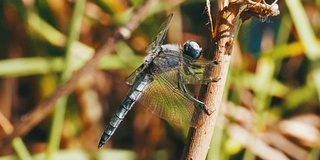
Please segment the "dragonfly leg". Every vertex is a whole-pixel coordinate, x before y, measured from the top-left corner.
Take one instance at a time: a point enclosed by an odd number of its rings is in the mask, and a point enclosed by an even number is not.
[[[184,67],[184,71],[189,75],[191,75],[199,81],[201,80],[200,77],[197,76],[195,72],[192,71],[189,67],[185,66]],[[201,74],[201,73],[200,72],[200,74]]]
[[[221,79],[220,77],[216,78],[209,77],[203,78],[201,78],[195,74],[203,74],[203,72],[193,72],[189,67],[185,66],[184,69],[186,73],[186,74],[191,75],[197,80],[197,81],[206,83],[213,82],[217,82]]]
[[[183,92],[186,97],[187,98],[193,102],[195,106],[200,108],[205,111],[205,113],[208,115],[210,115],[214,112],[212,111],[208,108],[207,107],[204,103],[190,95],[187,89],[185,84],[183,83],[183,79],[182,74],[179,70],[178,72],[178,86],[179,90]]]

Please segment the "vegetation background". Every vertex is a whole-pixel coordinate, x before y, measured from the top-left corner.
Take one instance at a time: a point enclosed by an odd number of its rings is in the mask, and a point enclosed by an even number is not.
[[[14,132],[15,122],[23,119],[25,114],[31,112],[34,107],[54,92],[57,87],[71,77],[73,70],[79,68],[94,54],[94,50],[109,36],[113,36],[114,30],[127,22],[135,8],[143,4],[143,0],[94,0],[90,1],[78,0],[79,6],[75,6],[75,1],[55,0],[2,0],[0,4],[0,149],[0,160],[23,159],[127,159],[179,159],[182,153],[189,126],[173,125],[151,114],[137,105],[129,113],[111,139],[102,149],[97,149],[98,141],[104,128],[124,98],[129,88],[125,82],[127,76],[140,65],[145,55],[144,49],[157,33],[160,25],[167,14],[173,12],[175,16],[168,32],[167,43],[182,43],[186,40],[192,39],[200,43],[206,53],[210,53],[210,31],[205,10],[205,1],[188,0],[158,1],[145,13],[145,18],[138,29],[132,33],[131,38],[118,43],[113,53],[108,53],[97,65],[99,69],[83,77],[73,93],[60,99],[55,105],[55,111],[25,135],[5,141]],[[225,99],[207,159],[258,159],[266,157],[273,159],[280,158],[317,160],[320,156],[320,65],[320,0],[286,0],[278,2],[281,14],[262,22],[254,17],[241,26],[234,45],[231,65],[225,92]],[[77,42],[71,44],[70,39]],[[267,1],[270,5],[273,1]],[[213,0],[212,5],[217,3]]]

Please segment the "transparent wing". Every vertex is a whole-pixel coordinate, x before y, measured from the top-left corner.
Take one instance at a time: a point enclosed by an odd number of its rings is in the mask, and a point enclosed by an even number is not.
[[[219,63],[216,61],[211,61],[203,59],[194,60],[189,57],[184,57],[183,62],[183,68],[181,69],[183,74],[184,82],[184,83],[189,84],[206,84],[210,82],[215,81],[219,78],[217,77],[211,77],[210,72],[211,71],[213,67],[214,67]]]
[[[157,47],[162,45],[164,40],[166,36],[166,34],[170,24],[173,17],[173,13],[169,14],[171,15],[168,15],[164,22],[161,24],[159,32],[157,36],[152,39],[152,43],[149,45],[148,45],[146,49],[147,53],[149,53],[153,51]],[[139,74],[147,67],[146,64],[143,64],[138,68],[127,78],[126,83],[130,85],[132,85],[135,80],[137,75]]]
[[[159,31],[158,35],[152,39],[152,43],[148,46],[147,46],[146,50],[147,52],[152,51],[159,46],[162,45],[163,42],[166,36],[166,34],[170,24],[173,17],[173,13],[171,13],[171,15],[170,13],[162,24]]]
[[[183,83],[188,84],[206,84],[210,82],[214,81],[218,78],[216,77],[210,77],[210,71],[219,63],[216,61],[211,61],[203,59],[201,59],[195,60],[190,57],[180,55],[183,53],[175,52],[167,53],[163,52],[164,56],[161,56],[161,61],[163,62],[159,63],[155,62],[157,64],[157,68],[158,68],[162,71],[158,73],[162,73],[166,72],[167,73],[161,75],[163,78],[174,84],[178,83],[177,81],[178,79],[177,74],[178,70],[182,75],[183,79]],[[178,64],[174,68],[170,68],[171,72],[167,72],[169,69],[165,67],[171,66],[167,64]],[[154,62],[158,60],[157,56],[154,60]],[[178,62],[171,62],[173,61],[180,61]],[[161,65],[164,64],[166,65]]]
[[[196,122],[194,118],[193,114],[198,114],[203,111],[201,108],[195,107],[193,103],[183,95],[185,94],[178,90],[177,84],[172,83],[167,80],[161,75],[154,75],[154,79],[149,86],[145,91],[139,101],[139,102],[151,112],[156,115],[171,122],[179,124],[183,123],[191,126],[195,126]]]
[[[148,72],[152,72],[153,80],[149,86],[144,92],[139,102],[143,104],[148,110],[162,118],[172,122],[180,124],[183,123],[187,124],[191,126],[195,126],[195,120],[192,118],[193,114],[197,114],[203,112],[203,108],[196,106],[191,100],[187,98],[186,93],[180,90],[178,84],[178,72],[181,72],[183,75],[183,83],[198,84],[207,83],[211,81],[211,78],[209,78],[203,73],[218,64],[214,61],[198,60],[193,60],[189,58],[182,57],[179,52],[164,53],[164,55],[160,57],[155,57],[153,65],[149,66]],[[145,68],[142,64],[132,75],[134,76],[129,76],[130,81],[133,82],[137,75],[144,71]]]
[[[147,67],[145,66],[147,65],[143,64],[139,66],[134,72],[130,74],[126,81],[127,84],[131,86],[132,86],[137,76],[138,75]]]

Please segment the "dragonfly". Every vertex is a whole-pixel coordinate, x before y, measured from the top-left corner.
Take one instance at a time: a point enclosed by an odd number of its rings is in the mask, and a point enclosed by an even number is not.
[[[174,14],[170,14],[161,25],[160,30],[157,36],[153,38],[151,44],[147,46],[146,51],[148,54],[145,58],[143,63],[128,77],[126,83],[130,85],[131,87],[126,97],[119,108],[113,116],[103,133],[99,142],[98,147],[99,148],[105,144],[110,138],[133,105],[138,101],[147,109],[156,115],[171,122],[179,124],[184,123],[194,127],[196,125],[196,121],[193,115],[203,112],[210,115],[210,111],[205,104],[191,95],[187,89],[187,84],[207,84],[211,82],[217,82],[219,78],[211,78],[208,72],[213,67],[218,66],[218,61],[212,61],[201,59],[199,59],[202,54],[202,49],[197,42],[189,40],[184,43],[182,47],[176,44],[163,44],[170,24]]]

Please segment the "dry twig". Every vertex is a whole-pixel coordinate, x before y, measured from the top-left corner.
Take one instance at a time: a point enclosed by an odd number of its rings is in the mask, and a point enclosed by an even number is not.
[[[226,0],[218,2],[223,3],[218,5],[221,7],[218,12],[214,30],[212,34],[213,41],[213,45],[215,49],[214,53],[209,57],[220,62],[218,67],[213,68],[210,76],[214,77],[218,76],[222,79],[216,83],[211,83],[207,86],[202,86],[200,96],[203,96],[203,100],[210,110],[215,111],[211,116],[204,113],[198,116],[199,127],[195,128],[190,128],[187,143],[183,155],[181,159],[195,160],[204,160],[207,154],[213,133],[220,107],[229,66],[234,38],[237,31],[242,22],[248,19],[252,16],[258,17],[262,21],[271,16],[275,16],[279,14],[278,5],[274,3],[270,5],[264,2],[264,0],[259,2],[250,0]],[[208,1],[207,4],[211,4]]]

